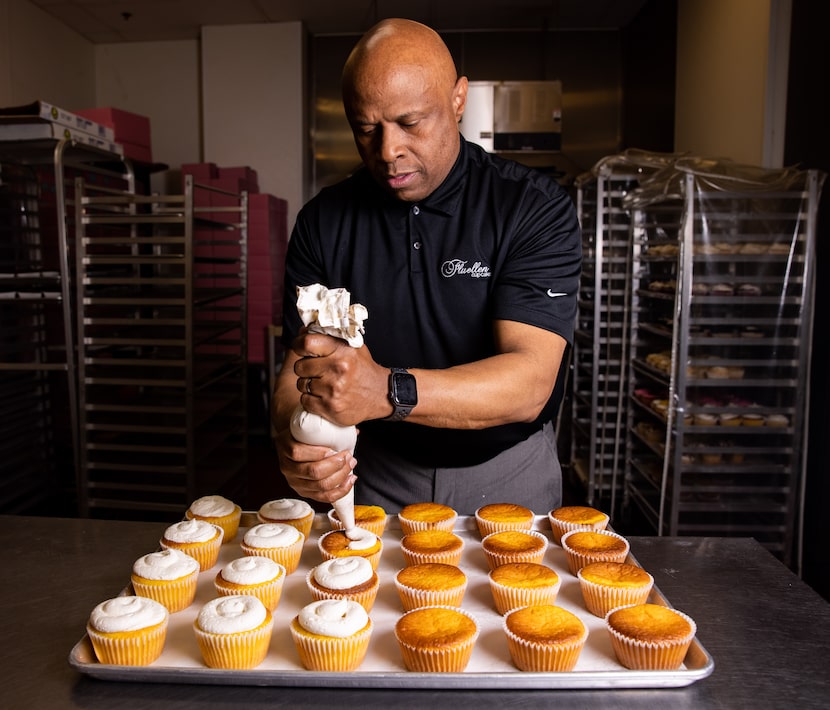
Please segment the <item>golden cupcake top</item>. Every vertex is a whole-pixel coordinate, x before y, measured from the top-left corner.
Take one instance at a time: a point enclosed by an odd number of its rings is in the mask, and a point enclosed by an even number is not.
[[[671,608],[656,604],[646,603],[616,609],[610,612],[607,617],[607,624],[621,635],[633,639],[654,642],[674,642],[686,640],[695,630],[693,625],[685,616]]]
[[[427,553],[434,553],[451,552],[456,551],[463,546],[463,542],[462,538],[450,531],[432,529],[415,531],[404,536],[401,540],[401,546],[409,550]]]
[[[579,576],[587,581],[595,584],[627,588],[641,587],[651,583],[652,579],[651,575],[639,566],[633,564],[621,562],[601,561],[588,564],[579,570]]]
[[[482,506],[476,512],[476,516],[486,520],[495,521],[505,523],[525,523],[533,520],[534,515],[533,511],[526,507],[517,504],[501,503],[494,503]]]
[[[422,502],[407,505],[403,507],[399,513],[399,517],[410,520],[431,523],[444,521],[457,516],[457,512],[449,506],[432,502]]]
[[[601,531],[588,531],[578,530],[566,534],[562,539],[563,544],[575,551],[590,554],[620,553],[626,550],[626,542],[622,537]]]
[[[546,546],[546,539],[541,535],[529,531],[507,530],[489,534],[482,541],[482,548],[487,552],[504,555],[520,553],[537,552],[544,550]]]
[[[387,514],[381,506],[371,505],[364,505],[356,504],[354,507],[355,522],[357,526],[362,527],[362,524],[382,521],[386,519]],[[335,510],[332,510],[331,515],[336,520],[340,520],[339,516]]]
[[[506,628],[515,635],[527,641],[542,644],[567,643],[574,643],[584,638],[587,634],[587,630],[584,624],[576,615],[561,607],[553,605],[531,605],[513,610],[506,615],[504,622]]]
[[[586,506],[564,506],[550,511],[550,516],[560,521],[569,523],[578,524],[595,525],[609,519],[607,514],[595,508]]]
[[[355,541],[349,538],[344,530],[334,530],[326,533],[319,538],[318,543],[321,549],[332,555],[368,555],[373,554],[381,549],[381,540],[377,535],[365,536],[358,541]]]
[[[425,650],[434,649],[439,650],[467,642],[478,634],[477,623],[468,615],[456,608],[436,607],[422,607],[406,613],[398,619],[395,625],[396,636],[405,644]]]
[[[449,589],[464,584],[467,579],[465,573],[457,566],[444,563],[421,563],[406,567],[398,571],[396,578],[400,584],[414,589],[431,590]]]
[[[559,576],[555,570],[543,564],[529,562],[506,563],[497,567],[489,572],[490,578],[495,582],[504,586],[511,587],[534,588],[550,586],[559,583]]]

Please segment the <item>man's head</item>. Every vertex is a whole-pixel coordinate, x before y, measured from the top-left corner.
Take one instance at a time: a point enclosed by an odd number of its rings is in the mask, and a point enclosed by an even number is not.
[[[399,199],[412,202],[424,199],[444,181],[458,156],[460,137],[458,126],[466,101],[467,81],[464,77],[458,78],[451,54],[437,33],[420,23],[402,19],[389,19],[378,23],[364,35],[352,51],[345,64],[342,77],[343,100],[358,150],[364,163],[381,186]]]

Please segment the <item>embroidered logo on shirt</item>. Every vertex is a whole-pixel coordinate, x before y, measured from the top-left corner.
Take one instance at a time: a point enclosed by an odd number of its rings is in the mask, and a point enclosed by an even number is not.
[[[442,263],[441,272],[444,277],[449,278],[456,276],[467,276],[473,278],[489,278],[491,274],[489,266],[483,264],[477,261],[470,266],[466,260],[456,259],[452,259]]]
[[[547,292],[547,296],[551,298],[555,298],[565,296],[568,294],[565,292],[554,292],[550,289],[548,289]]]

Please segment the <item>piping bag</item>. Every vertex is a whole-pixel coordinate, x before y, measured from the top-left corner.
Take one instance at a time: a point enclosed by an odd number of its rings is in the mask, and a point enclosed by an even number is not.
[[[363,322],[368,316],[368,310],[360,304],[350,304],[350,293],[344,288],[329,289],[319,284],[297,287],[297,308],[303,324],[312,332],[321,333],[346,340],[351,347],[363,346]],[[348,449],[354,454],[357,437],[356,426],[341,426],[327,420],[322,416],[305,411],[300,403],[291,415],[290,428],[292,436],[298,441],[312,445],[327,446],[336,451]],[[354,486],[347,494],[332,504],[350,540],[359,537],[360,533],[355,523],[354,508]]]

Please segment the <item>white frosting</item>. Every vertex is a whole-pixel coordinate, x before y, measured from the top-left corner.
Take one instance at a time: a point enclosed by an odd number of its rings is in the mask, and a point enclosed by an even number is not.
[[[215,598],[202,605],[197,618],[197,627],[208,633],[223,634],[236,633],[252,630],[264,623],[267,615],[267,610],[261,601],[255,597],[247,595],[235,595]]]
[[[298,616],[299,623],[305,630],[319,635],[342,638],[355,634],[367,625],[369,618],[367,612],[359,603],[349,600],[322,600],[310,603],[301,609]]]
[[[113,633],[138,630],[157,625],[162,622],[168,617],[169,613],[163,605],[149,598],[137,596],[121,596],[100,603],[92,610],[89,621],[92,628],[105,633]]]
[[[307,502],[297,499],[292,499],[285,498],[269,501],[262,505],[259,510],[260,515],[271,520],[294,520],[305,518],[309,513],[313,513],[313,508]]]
[[[236,507],[235,503],[224,497],[219,495],[209,495],[197,499],[192,502],[189,508],[189,512],[195,515],[206,517],[223,517],[231,514],[235,511]]]
[[[350,556],[331,559],[323,562],[312,570],[313,579],[320,585],[329,589],[342,590],[360,585],[370,580],[374,573],[371,564],[366,558],[355,556]]]
[[[244,585],[258,584],[273,580],[285,571],[283,566],[269,558],[251,555],[235,559],[223,567],[221,571],[221,577],[228,582]]]
[[[376,545],[378,540],[377,535],[370,531],[360,527],[356,527],[346,532],[346,536],[350,541],[347,547],[351,550],[364,550],[369,549]]]
[[[352,347],[359,347],[363,345],[364,321],[368,316],[368,310],[360,304],[350,304],[350,292],[343,288],[328,289],[319,283],[297,288],[297,308],[303,324],[309,326],[311,330],[347,340]]]
[[[179,579],[199,571],[200,567],[199,562],[192,557],[177,549],[163,549],[165,550],[150,553],[139,558],[133,564],[133,573],[146,579],[157,580],[170,580]]]
[[[303,536],[296,528],[290,525],[281,523],[261,523],[250,528],[243,536],[243,541],[247,546],[255,548],[268,548],[287,547],[292,545]]]
[[[305,411],[299,403],[292,414],[290,421],[290,428],[292,436],[298,441],[311,445],[326,446],[335,451],[349,450],[353,452],[356,444],[357,436],[357,430],[355,426],[340,426],[329,421],[319,415]]]
[[[179,522],[172,525],[165,529],[164,538],[173,542],[182,543],[205,542],[213,539],[217,533],[223,535],[222,528],[206,521],[198,519],[192,519]]]

